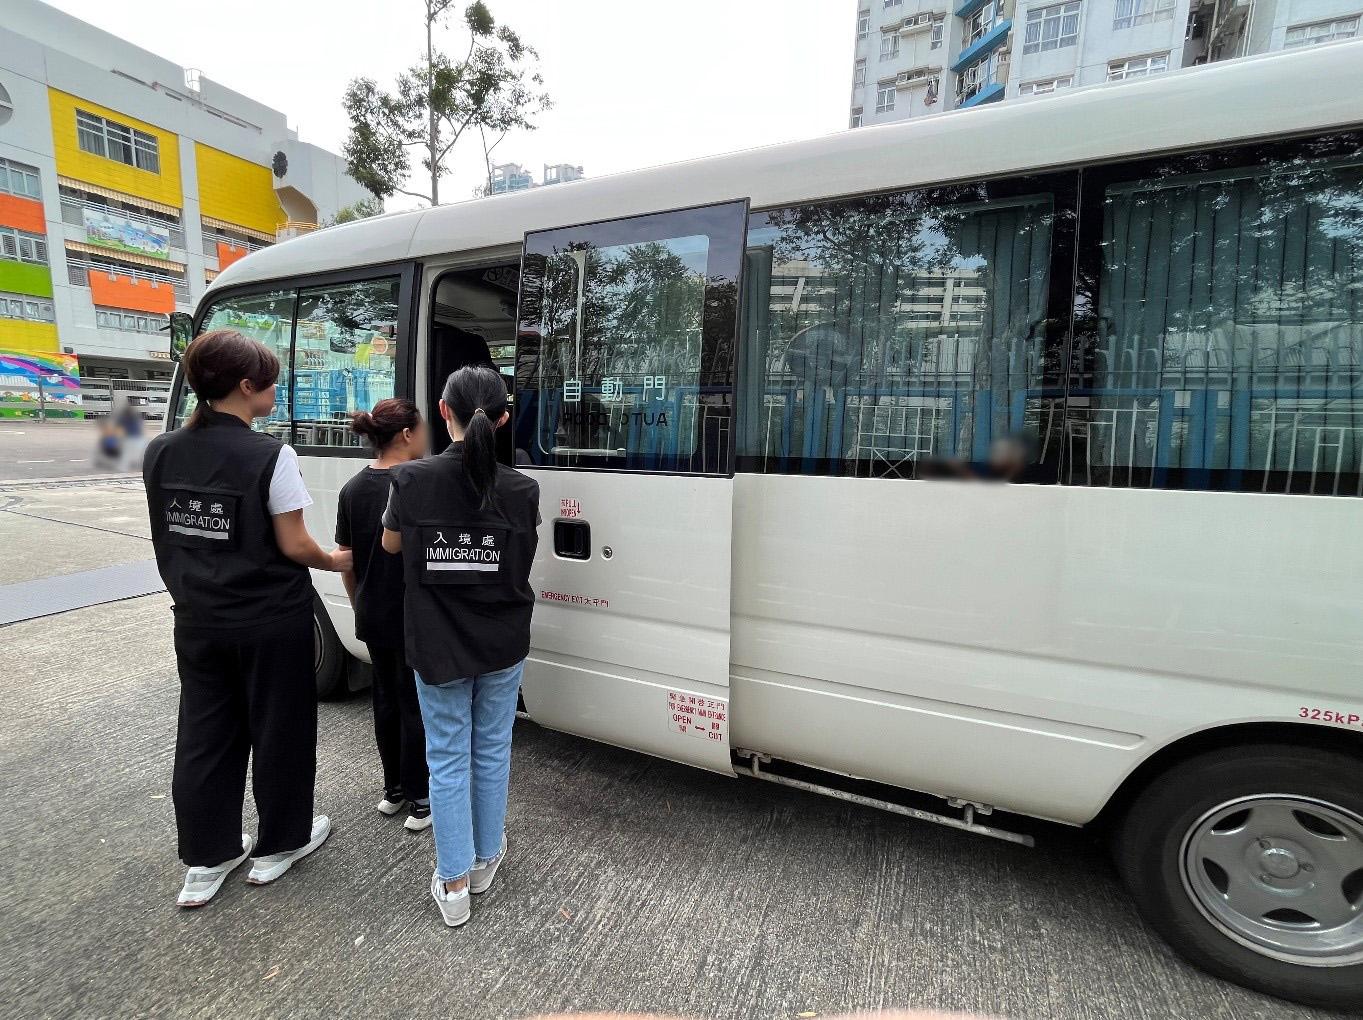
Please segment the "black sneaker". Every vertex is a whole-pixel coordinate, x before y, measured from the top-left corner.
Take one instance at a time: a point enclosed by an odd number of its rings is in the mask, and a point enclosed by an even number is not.
[[[429,828],[432,824],[431,808],[429,802],[410,801],[409,806],[409,812],[403,826],[408,830],[415,832]]]
[[[377,806],[378,811],[387,816],[395,815],[407,805],[407,801],[400,789],[395,790],[386,790],[383,798]]]

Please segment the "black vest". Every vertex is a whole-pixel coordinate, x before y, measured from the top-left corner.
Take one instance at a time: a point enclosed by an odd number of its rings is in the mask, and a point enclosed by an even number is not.
[[[290,614],[311,611],[314,594],[307,569],[285,557],[277,546],[268,505],[270,483],[282,444],[271,436],[256,432],[235,416],[206,410],[206,424],[197,428],[182,427],[154,438],[145,452],[143,466],[153,541],[159,571],[174,601],[176,619],[197,625],[238,626],[280,619]]]
[[[440,684],[509,668],[526,657],[530,646],[530,625],[535,596],[528,580],[537,545],[539,486],[535,481],[504,465],[499,465],[492,508],[483,512],[463,469],[463,443],[453,444],[439,455],[394,467],[392,484],[402,537],[405,585],[405,646],[407,662],[427,683]]]

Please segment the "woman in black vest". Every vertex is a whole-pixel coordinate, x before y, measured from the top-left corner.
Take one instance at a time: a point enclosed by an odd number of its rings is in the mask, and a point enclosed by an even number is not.
[[[173,599],[174,635],[181,690],[173,785],[180,857],[189,868],[178,902],[183,907],[201,907],[215,895],[229,872],[253,855],[248,882],[267,884],[322,844],[331,830],[327,816],[313,816],[316,738],[316,702],[311,619],[314,595],[307,568],[342,571],[351,568],[350,552],[325,553],[305,529],[302,509],[311,504],[293,449],[250,425],[273,409],[279,362],[269,348],[230,329],[207,332],[189,344],[180,367],[198,402],[186,426],[156,437],[146,451],[143,467],[157,566]],[[253,792],[260,820],[258,841],[240,831],[248,757],[253,759]]]
[[[354,568],[342,575],[354,609],[356,636],[367,644],[373,667],[372,699],[375,735],[384,777],[384,793],[377,810],[391,816],[408,806],[405,828],[417,832],[431,826],[424,730],[414,677],[403,652],[403,563],[401,557],[383,551],[381,518],[389,496],[392,468],[424,456],[429,445],[426,426],[414,402],[403,398],[381,400],[371,411],[353,414],[351,430],[364,437],[377,456],[373,463],[362,468],[340,491],[335,536],[339,548],[353,550]]]
[[[523,664],[528,653],[534,594],[528,581],[537,543],[539,488],[535,481],[495,460],[494,430],[508,422],[507,391],[501,376],[492,367],[463,367],[448,378],[439,407],[453,443],[440,455],[396,467],[384,520],[383,548],[403,554],[406,585],[405,642],[408,662],[415,671],[425,727],[437,860],[430,887],[447,926],[461,926],[470,916],[470,895],[487,891],[506,851],[505,822],[512,731]]]

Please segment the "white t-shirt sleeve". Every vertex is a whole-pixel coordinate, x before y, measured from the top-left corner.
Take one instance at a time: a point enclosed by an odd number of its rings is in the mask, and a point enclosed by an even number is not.
[[[268,507],[270,515],[278,515],[306,508],[314,503],[303,480],[296,453],[291,446],[283,445],[278,456],[270,484]]]

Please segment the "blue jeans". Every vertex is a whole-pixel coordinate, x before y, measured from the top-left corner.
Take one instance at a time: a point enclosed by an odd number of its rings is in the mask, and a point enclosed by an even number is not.
[[[476,860],[490,860],[501,851],[509,784],[511,743],[518,693],[524,661],[507,669],[437,686],[426,684],[418,673],[416,685],[425,727],[429,785],[439,879],[448,882],[467,875]]]

